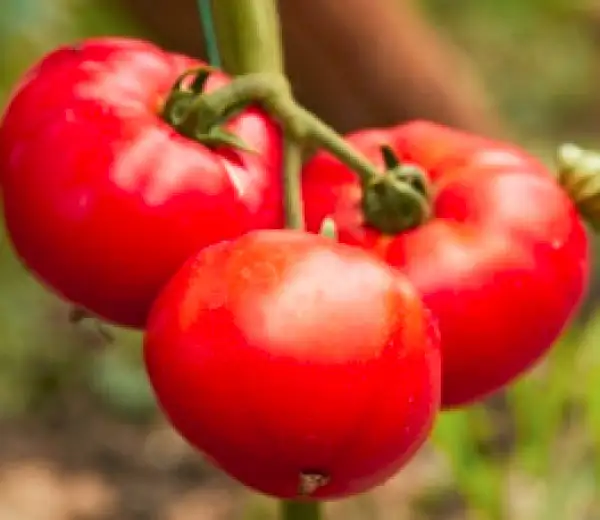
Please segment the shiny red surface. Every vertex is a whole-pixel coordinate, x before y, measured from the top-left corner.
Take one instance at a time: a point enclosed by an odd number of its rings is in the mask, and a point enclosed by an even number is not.
[[[547,351],[568,322],[584,293],[588,276],[588,241],[576,209],[544,166],[517,148],[418,120],[389,130],[367,130],[350,135],[349,141],[384,169],[379,146],[389,144],[402,161],[418,165],[425,169],[433,183],[433,218],[420,227],[394,236],[386,236],[365,225],[360,208],[361,189],[354,174],[327,153],[320,153],[305,166],[303,185],[308,229],[317,232],[324,217],[332,217],[337,224],[341,241],[362,246],[373,251],[407,275],[421,293],[426,304],[439,320],[442,340],[443,374],[442,400],[445,408],[467,404],[493,392],[527,370]]]
[[[279,129],[257,109],[246,110],[229,123],[228,127],[257,153],[249,153],[223,149],[212,150],[177,133],[160,118],[160,110],[177,76],[200,62],[163,51],[149,43],[129,39],[105,38],[85,41],[81,45],[61,48],[49,54],[28,72],[15,91],[0,126],[0,172],[7,228],[17,253],[36,276],[67,299],[114,323],[138,327],[144,325],[149,305],[163,284],[196,249],[255,228],[277,228],[283,224],[280,175],[281,159]],[[214,72],[208,79],[207,92],[229,81],[223,74]]]
[[[159,402],[175,427],[192,443],[233,477],[264,493],[287,498],[296,496],[301,472],[325,473],[330,479],[313,497],[338,498],[366,490],[392,476],[426,439],[438,408],[440,393],[440,365],[437,328],[412,285],[401,275],[372,255],[319,236],[282,230],[253,232],[236,240],[207,248],[189,260],[162,291],[150,315],[145,342],[145,362]]]

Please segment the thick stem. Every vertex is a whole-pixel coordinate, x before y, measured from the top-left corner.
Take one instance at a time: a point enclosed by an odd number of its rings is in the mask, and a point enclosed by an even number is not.
[[[212,6],[213,16],[216,29],[218,44],[224,69],[230,74],[239,75],[255,72],[268,72],[283,73],[282,47],[276,0],[212,0]]]
[[[231,74],[238,75],[271,73],[285,81],[283,64],[281,31],[276,0],[214,0],[213,5],[213,17],[216,28],[220,52],[225,70]],[[284,198],[287,227],[299,229],[304,228],[300,182],[299,177],[302,163],[301,144],[294,139],[295,135],[291,134],[285,137],[284,165],[283,170],[285,190]],[[205,118],[200,114],[196,114],[196,121],[212,121],[225,116],[227,112],[237,107],[229,105],[225,110],[217,104],[216,109]],[[203,135],[210,134],[210,124],[203,129],[195,128]],[[216,102],[220,99],[216,91]],[[287,87],[287,82],[282,81],[283,84]],[[249,103],[238,103],[242,105]]]
[[[321,520],[322,516],[322,510],[320,502],[307,502],[281,501],[281,518],[285,520]]]

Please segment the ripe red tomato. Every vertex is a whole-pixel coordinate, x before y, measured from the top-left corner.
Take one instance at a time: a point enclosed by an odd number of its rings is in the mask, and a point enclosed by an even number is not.
[[[253,150],[254,154],[227,147],[210,148],[180,134],[161,118],[161,109],[174,83],[184,71],[202,64],[189,58],[166,52],[149,43],[131,39],[101,38],[57,49],[45,57],[24,76],[6,110],[0,131],[0,172],[7,229],[18,255],[35,275],[65,298],[114,323],[137,327],[144,326],[149,306],[162,285],[197,248],[255,229],[283,226],[280,177],[281,157],[280,129],[261,111],[253,107],[244,111],[228,123],[227,128]],[[210,91],[230,81],[223,73],[213,71],[205,82],[204,91]]]
[[[159,402],[177,430],[231,476],[261,492],[287,499],[306,493],[312,498],[337,498],[367,490],[392,476],[426,439],[439,404],[440,367],[437,328],[411,284],[402,275],[371,254],[318,235],[284,230],[255,231],[238,239],[208,247],[190,259],[162,291],[150,314],[145,341],[145,363]]]
[[[405,273],[422,294],[425,303],[439,320],[442,343],[443,370],[442,403],[445,408],[471,403],[495,391],[522,373],[544,354],[561,332],[582,298],[588,274],[588,243],[584,229],[573,204],[544,166],[517,148],[427,122],[417,121],[390,129],[368,130],[353,134],[347,139],[371,160],[383,167],[380,146],[389,145],[403,163],[421,166],[432,182],[432,217],[423,225],[389,237],[366,224],[361,209],[362,190],[354,174],[327,153],[319,153],[305,166],[303,180],[307,225],[310,230],[317,231],[324,217],[329,216],[336,222],[340,241],[361,246],[373,251]]]

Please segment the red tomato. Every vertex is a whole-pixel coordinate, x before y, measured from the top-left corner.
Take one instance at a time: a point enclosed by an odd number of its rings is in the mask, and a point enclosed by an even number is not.
[[[373,255],[320,236],[295,231],[275,230],[252,232],[236,240],[208,247],[189,260],[162,291],[150,314],[145,341],[145,360],[150,379],[162,408],[180,433],[230,475],[258,491],[285,499],[305,494],[313,498],[337,498],[366,490],[388,479],[405,463],[426,438],[439,405],[440,365],[437,329],[410,282]]]
[[[262,111],[252,108],[241,112],[226,127],[256,152],[249,153],[226,147],[211,149],[180,134],[162,120],[160,111],[175,81],[184,71],[202,64],[189,58],[165,52],[149,43],[130,39],[106,38],[87,40],[80,45],[59,48],[42,59],[22,80],[7,108],[0,131],[0,176],[4,197],[6,224],[17,254],[36,276],[65,298],[116,324],[139,327],[144,326],[149,306],[163,284],[197,248],[258,228],[282,227],[280,168],[281,142],[279,129]],[[207,92],[230,81],[223,73],[213,72],[204,85]]]
[[[319,153],[305,166],[303,184],[308,229],[317,231],[324,217],[331,216],[337,225],[340,241],[362,246],[373,251],[405,273],[422,294],[425,303],[439,320],[442,343],[443,369],[442,402],[445,408],[471,403],[495,391],[526,370],[547,351],[565,326],[581,299],[588,278],[588,244],[585,232],[574,206],[545,167],[517,148],[426,122],[416,121],[395,128],[366,130],[349,136],[349,142],[382,167],[381,145],[389,145],[401,161],[424,168],[432,183],[432,218],[423,225],[394,236],[386,236],[365,224],[360,205],[362,191],[355,175],[327,153]]]

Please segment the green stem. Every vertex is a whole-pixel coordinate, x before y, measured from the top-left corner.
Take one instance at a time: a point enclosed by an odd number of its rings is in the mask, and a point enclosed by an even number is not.
[[[288,228],[304,230],[304,216],[300,177],[299,173],[302,165],[302,148],[291,136],[286,135],[284,139],[284,169],[283,173],[284,179],[284,206],[286,217],[286,224]]]
[[[357,173],[361,180],[363,185],[367,185],[381,177],[381,172],[363,155],[350,146],[347,141],[334,130],[304,108],[297,106],[296,111],[297,124],[301,125],[300,128],[304,128],[309,142],[313,144],[325,149],[351,169]]]
[[[197,4],[205,42],[207,55],[211,65],[218,68],[221,66],[220,54],[218,49],[212,12],[211,0],[197,0]]]
[[[402,166],[395,158],[392,165],[389,151],[383,146],[384,162],[394,167],[380,169],[351,146],[349,142],[310,112],[296,103],[286,78],[282,74],[260,73],[245,74],[217,90],[199,95],[192,101],[187,100],[183,108],[184,117],[178,127],[184,134],[199,137],[214,136],[220,125],[240,110],[250,105],[258,103],[274,118],[280,123],[289,141],[295,141],[327,150],[357,174],[362,184],[362,208],[366,222],[386,234],[393,235],[413,228],[425,222],[431,215],[431,200],[428,182],[424,173],[411,166]],[[299,165],[295,158],[285,158],[295,162],[294,166],[285,166],[287,173]],[[171,113],[179,106],[173,102],[170,106]]]
[[[207,132],[215,123],[227,118],[232,111],[254,103],[260,103],[282,126],[288,134],[297,140],[323,147],[358,174],[364,186],[380,178],[380,173],[375,166],[362,155],[349,145],[347,141],[334,130],[294,101],[288,84],[284,76],[267,73],[252,73],[238,78],[233,82],[208,94],[205,94],[198,98],[193,109],[196,120],[204,125],[196,128],[201,132]]]
[[[253,72],[268,72],[283,73],[283,64],[281,34],[278,19],[277,0],[213,0],[212,5],[213,17],[217,35],[217,40],[224,68],[229,74],[240,75]]]
[[[322,516],[322,510],[320,502],[307,502],[281,501],[281,518],[285,520],[321,520]]]

